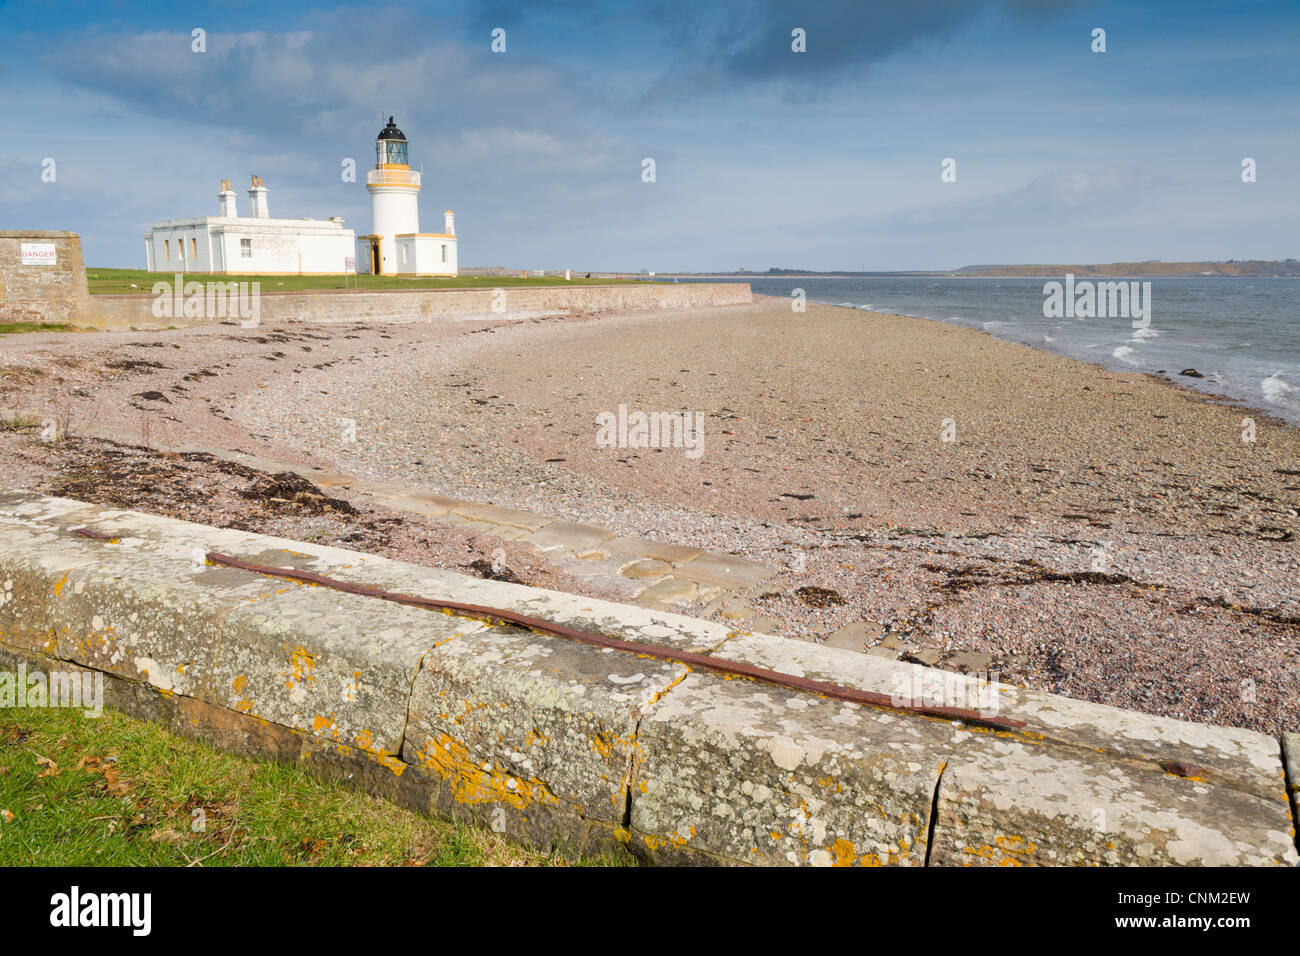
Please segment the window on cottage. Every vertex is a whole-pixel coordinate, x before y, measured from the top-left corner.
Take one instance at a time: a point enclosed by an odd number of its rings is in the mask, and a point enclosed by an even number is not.
[[[191,248],[192,258],[197,259],[197,242],[196,237],[191,237]]]
[[[165,262],[170,260],[170,255],[169,240],[165,239],[163,243],[164,258]]]
[[[441,259],[443,263],[447,263],[447,245],[443,244],[441,247]]]
[[[241,258],[252,258],[252,251],[251,238],[241,238],[240,243]]]

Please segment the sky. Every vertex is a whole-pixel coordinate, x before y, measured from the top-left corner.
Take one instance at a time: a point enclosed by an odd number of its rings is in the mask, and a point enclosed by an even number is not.
[[[1300,258],[1300,3],[1087,1],[1077,0],[755,0],[743,3],[472,0],[466,3],[332,6],[255,2],[167,4],[129,0],[0,0],[0,228],[65,229],[81,233],[87,266],[144,267],[144,235],[155,220],[217,214],[218,181],[233,178],[244,215],[250,175],[264,179],[273,217],[342,217],[359,235],[371,231],[364,172],[374,163],[374,139],[390,114],[409,138],[412,167],[422,170],[421,229],[441,232],[443,209],[455,209],[461,266],[634,271],[951,269],[972,264]],[[1256,181],[1241,181],[1246,158],[1255,160]],[[493,52],[493,30],[504,30],[505,52]],[[348,158],[356,161],[357,183],[341,175]],[[955,181],[942,181],[944,160],[954,160]],[[1097,28],[1105,30],[1105,52],[1092,51]],[[792,50],[796,28],[805,36],[806,52]],[[204,30],[205,50],[195,53],[194,30]]]

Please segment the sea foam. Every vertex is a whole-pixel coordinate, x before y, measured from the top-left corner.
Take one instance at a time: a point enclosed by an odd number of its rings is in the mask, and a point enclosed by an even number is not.
[[[1278,404],[1284,404],[1287,396],[1297,390],[1295,386],[1291,385],[1281,377],[1283,373],[1279,371],[1261,381],[1261,390],[1265,399],[1271,403]]]

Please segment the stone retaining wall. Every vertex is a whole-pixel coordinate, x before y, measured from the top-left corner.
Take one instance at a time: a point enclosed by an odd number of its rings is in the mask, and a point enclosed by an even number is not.
[[[0,323],[61,323],[82,324],[91,323],[95,314],[88,289],[79,235],[71,232],[52,231],[0,231]],[[22,253],[23,245],[53,248],[53,261],[24,264]]]
[[[1260,733],[1159,718],[1000,685],[989,687],[999,714],[1026,722],[1023,730],[993,730],[850,703],[552,637],[206,563],[207,551],[422,596],[507,609],[565,625],[885,693],[918,684],[927,698],[974,679],[831,648],[730,630],[722,624],[408,564],[345,550],[127,512],[26,492],[1,492],[0,497],[0,668],[91,669],[107,674],[108,703],[239,752],[301,762],[316,774],[353,783],[423,812],[481,820],[519,841],[576,852],[623,847],[653,862],[834,865],[1179,864],[1295,865],[1298,858],[1281,743]],[[100,542],[73,533],[81,527],[112,537]]]
[[[555,286],[459,289],[357,290],[274,292],[263,286],[260,297],[260,322],[269,323],[292,321],[339,323],[362,321],[429,321],[459,319],[513,319],[607,311],[689,308],[751,303],[752,295],[748,283],[711,283],[647,284],[631,283],[605,286]],[[148,329],[222,321],[217,316],[208,319],[158,318],[153,313],[154,295],[94,295],[94,303],[103,324]],[[158,281],[169,281],[169,277],[159,274]]]

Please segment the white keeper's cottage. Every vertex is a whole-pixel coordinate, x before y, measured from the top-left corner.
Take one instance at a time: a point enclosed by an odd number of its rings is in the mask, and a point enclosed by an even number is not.
[[[357,237],[357,268],[360,273],[423,276],[454,276],[458,274],[457,239],[454,226],[454,212],[446,210],[444,233],[426,234],[419,231],[418,199],[421,188],[421,173],[411,170],[408,159],[408,141],[390,115],[387,126],[379,133],[376,143],[377,166],[367,173],[366,187],[372,197],[372,234]]]
[[[356,244],[354,231],[343,227],[343,219],[335,216],[327,220],[269,218],[268,191],[260,177],[254,176],[249,190],[250,216],[239,217],[230,179],[221,182],[218,216],[157,221],[145,237],[148,272],[201,272],[221,274],[266,274],[299,275],[343,273]]]

